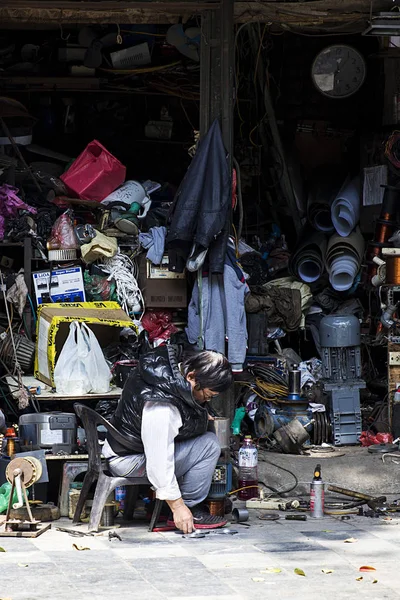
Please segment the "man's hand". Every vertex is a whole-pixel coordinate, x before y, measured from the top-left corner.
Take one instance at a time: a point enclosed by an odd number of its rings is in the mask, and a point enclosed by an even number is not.
[[[173,519],[175,524],[177,528],[183,532],[184,534],[191,533],[194,531],[193,515],[189,508],[183,502],[182,498],[167,502],[172,511],[173,515]]]

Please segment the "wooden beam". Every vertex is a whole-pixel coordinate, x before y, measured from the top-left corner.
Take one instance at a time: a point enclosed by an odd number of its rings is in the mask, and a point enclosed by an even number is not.
[[[120,0],[78,1],[46,0],[0,0],[0,18],[2,25],[12,23],[28,23],[32,24],[45,23],[67,24],[86,23],[100,24],[115,23],[139,24],[144,23],[173,23],[181,16],[185,21],[193,15],[218,8],[220,2],[181,1],[160,1],[150,2]],[[258,22],[268,22],[295,27],[318,27],[318,25],[347,23],[357,25],[362,28],[363,22],[368,20],[370,12],[370,0],[312,0],[308,2],[254,1],[244,2],[236,0],[234,8],[235,23]],[[374,0],[373,7],[374,13],[392,9],[392,0]]]

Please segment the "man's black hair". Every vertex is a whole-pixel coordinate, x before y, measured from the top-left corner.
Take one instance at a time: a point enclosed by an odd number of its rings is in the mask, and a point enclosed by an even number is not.
[[[185,377],[190,373],[194,371],[194,379],[201,389],[208,389],[215,392],[223,392],[230,388],[234,381],[230,364],[224,355],[218,352],[212,351],[204,351],[185,357],[182,366],[182,370]]]

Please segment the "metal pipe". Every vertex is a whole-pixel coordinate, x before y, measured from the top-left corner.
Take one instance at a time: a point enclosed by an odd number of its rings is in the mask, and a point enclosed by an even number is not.
[[[366,502],[371,501],[375,501],[386,502],[386,496],[376,497],[351,490],[333,485],[328,486],[328,490],[333,492],[338,493],[365,501]]]

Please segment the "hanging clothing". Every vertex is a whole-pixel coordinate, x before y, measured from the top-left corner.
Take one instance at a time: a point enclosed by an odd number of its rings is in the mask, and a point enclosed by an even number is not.
[[[189,257],[193,263],[204,250],[210,250],[209,254],[210,272],[223,274],[224,268],[224,262],[229,230],[227,225],[232,197],[231,174],[218,120],[215,120],[206,135],[201,141],[194,157],[176,195],[166,241],[169,257],[169,270],[176,272],[183,272]],[[201,260],[200,269],[204,259],[204,255]]]
[[[165,245],[166,232],[167,232],[166,228],[162,226],[150,228],[147,233],[139,233],[139,242],[141,246],[147,250],[146,258],[151,261],[155,265],[160,265],[163,257]]]
[[[245,297],[249,291],[242,272],[240,278],[235,266],[225,263],[223,275],[215,274],[209,274],[202,278],[203,336],[204,349],[214,350],[225,354],[226,339],[228,343],[228,352],[227,356],[232,368],[233,372],[242,372],[246,355],[247,343],[247,330],[245,308]],[[197,343],[200,335],[200,304],[198,283],[196,281],[188,311],[188,326],[186,330],[189,342],[193,344]]]

